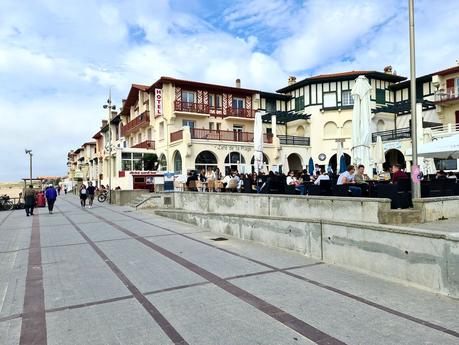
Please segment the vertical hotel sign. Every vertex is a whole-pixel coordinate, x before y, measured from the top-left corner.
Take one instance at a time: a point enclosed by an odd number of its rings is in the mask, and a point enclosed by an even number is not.
[[[161,116],[163,111],[162,106],[162,89],[155,89],[155,116]]]

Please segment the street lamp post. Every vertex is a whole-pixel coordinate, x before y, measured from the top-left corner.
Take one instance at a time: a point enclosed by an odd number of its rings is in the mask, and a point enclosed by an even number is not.
[[[29,171],[30,181],[30,185],[32,185],[32,155],[33,157],[32,152],[32,150],[29,150],[25,149],[25,154],[29,154]]]
[[[411,173],[418,170],[417,141],[417,126],[416,103],[416,81],[415,58],[415,38],[414,15],[414,0],[408,0],[409,4],[409,26],[410,48],[410,82],[411,114],[411,124],[412,146],[412,166]],[[420,192],[420,185],[419,181],[416,181],[417,176],[412,176],[412,198],[419,198],[421,193]]]
[[[108,109],[108,138],[109,144],[108,142],[109,162],[109,168],[108,166],[109,174],[108,172],[109,178],[109,191],[108,189],[109,197],[109,202],[111,205],[112,201],[111,195],[112,183],[112,141],[111,128],[110,123],[111,125],[111,120],[112,110],[116,110],[116,106],[112,104],[111,94],[111,90],[109,90],[109,97],[106,104],[102,105],[104,109]]]

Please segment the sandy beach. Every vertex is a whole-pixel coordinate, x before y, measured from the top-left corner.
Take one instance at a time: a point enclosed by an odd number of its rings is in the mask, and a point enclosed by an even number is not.
[[[11,198],[15,198],[19,197],[19,193],[21,193],[23,189],[23,182],[0,182],[0,195],[5,195],[5,194],[11,197]]]

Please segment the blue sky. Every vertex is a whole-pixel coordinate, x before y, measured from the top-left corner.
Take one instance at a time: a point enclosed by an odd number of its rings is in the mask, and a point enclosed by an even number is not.
[[[162,75],[233,85],[235,79],[240,77],[243,86],[271,91],[285,86],[288,74],[300,78],[315,74],[361,69],[381,69],[390,64],[401,75],[409,75],[407,1],[295,0],[154,0],[81,0],[77,1],[43,0],[1,0],[0,5],[0,131],[3,143],[0,148],[0,181],[11,181],[27,176],[28,162],[23,148],[33,148],[35,160],[35,175],[64,175],[66,171],[66,153],[89,140],[96,131],[105,113],[101,107],[111,87],[117,105],[126,97],[131,83],[150,84]],[[417,68],[418,76],[454,65],[459,57],[459,2],[416,0]]]

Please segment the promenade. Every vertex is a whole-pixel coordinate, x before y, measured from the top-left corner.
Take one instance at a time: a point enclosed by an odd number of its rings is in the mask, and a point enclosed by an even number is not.
[[[93,209],[82,209],[77,198],[69,195],[57,198],[54,214],[49,215],[47,209],[36,209],[34,217],[26,217],[24,211],[0,212],[0,345],[50,344],[54,345],[169,344],[221,345],[356,344],[459,344],[459,301],[446,297],[404,286],[309,259],[299,254],[232,238],[215,242],[216,235],[204,229],[128,208],[97,203]]]

